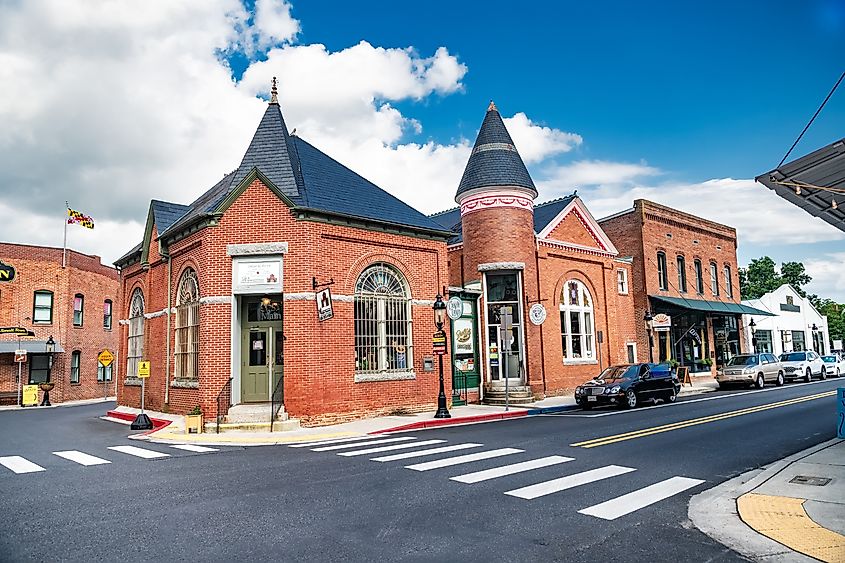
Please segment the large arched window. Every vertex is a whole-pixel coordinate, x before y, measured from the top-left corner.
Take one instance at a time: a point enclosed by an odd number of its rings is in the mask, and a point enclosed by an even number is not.
[[[407,284],[401,274],[389,265],[382,263],[377,263],[367,268],[360,276],[355,287],[354,302],[354,333],[356,372],[369,373],[410,371],[413,365],[412,343],[411,298]]]
[[[133,292],[130,300],[129,317],[129,325],[127,355],[127,377],[137,377],[138,373],[138,364],[143,356],[144,334],[144,299],[143,294],[140,288],[136,288]]]
[[[178,286],[177,303],[175,323],[175,377],[182,379],[196,379],[198,375],[199,327],[199,291],[197,275],[194,269],[188,268],[183,272]]]
[[[592,298],[587,288],[580,281],[570,280],[563,287],[560,302],[560,311],[563,360],[591,360],[595,359],[594,340],[594,318]]]

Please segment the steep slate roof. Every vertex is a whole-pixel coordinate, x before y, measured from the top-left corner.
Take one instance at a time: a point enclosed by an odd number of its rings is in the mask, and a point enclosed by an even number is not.
[[[157,200],[151,200],[151,205],[154,219],[158,232],[162,233],[166,230],[181,217],[182,217],[190,206]]]
[[[477,188],[497,186],[515,186],[525,188],[537,197],[537,190],[507,130],[495,105],[491,101],[456,193],[456,202],[461,194]]]
[[[575,193],[565,197],[552,200],[539,204],[534,207],[534,229],[535,233],[539,233],[570,203],[578,196]],[[449,230],[455,233],[453,237],[449,239],[448,244],[450,245],[462,242],[462,229],[460,212],[460,208],[454,208],[428,216],[433,220],[437,222],[442,228]]]

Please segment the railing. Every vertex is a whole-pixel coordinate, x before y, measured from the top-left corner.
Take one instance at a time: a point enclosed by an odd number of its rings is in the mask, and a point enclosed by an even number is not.
[[[280,377],[273,392],[271,400],[271,407],[270,430],[272,433],[273,429],[273,424],[279,412],[283,406],[283,395],[284,387],[283,385],[284,377]]]
[[[216,433],[220,433],[220,424],[226,415],[231,404],[231,393],[232,377],[227,380],[217,397],[216,402],[216,406],[217,410],[216,415]]]

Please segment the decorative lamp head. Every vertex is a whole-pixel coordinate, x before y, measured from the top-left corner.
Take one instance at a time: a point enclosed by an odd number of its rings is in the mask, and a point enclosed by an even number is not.
[[[443,326],[445,321],[446,309],[446,305],[442,299],[442,295],[438,293],[434,302],[433,307],[435,324],[440,331]]]

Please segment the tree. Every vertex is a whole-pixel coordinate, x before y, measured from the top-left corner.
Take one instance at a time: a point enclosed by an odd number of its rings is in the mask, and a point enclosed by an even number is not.
[[[743,299],[757,299],[786,283],[790,284],[800,296],[805,298],[807,294],[803,287],[811,282],[812,278],[806,273],[804,265],[799,262],[785,262],[781,264],[780,273],[776,272],[776,264],[770,257],[766,256],[756,259],[752,259],[747,268],[739,268],[740,292]]]
[[[781,275],[782,283],[789,283],[801,297],[806,297],[806,293],[803,289],[803,286],[809,284],[813,279],[806,273],[804,265],[799,262],[786,262],[781,265]]]
[[[813,304],[819,312],[827,317],[828,329],[829,335],[831,340],[845,340],[845,305],[836,302],[830,299],[817,299]]]

